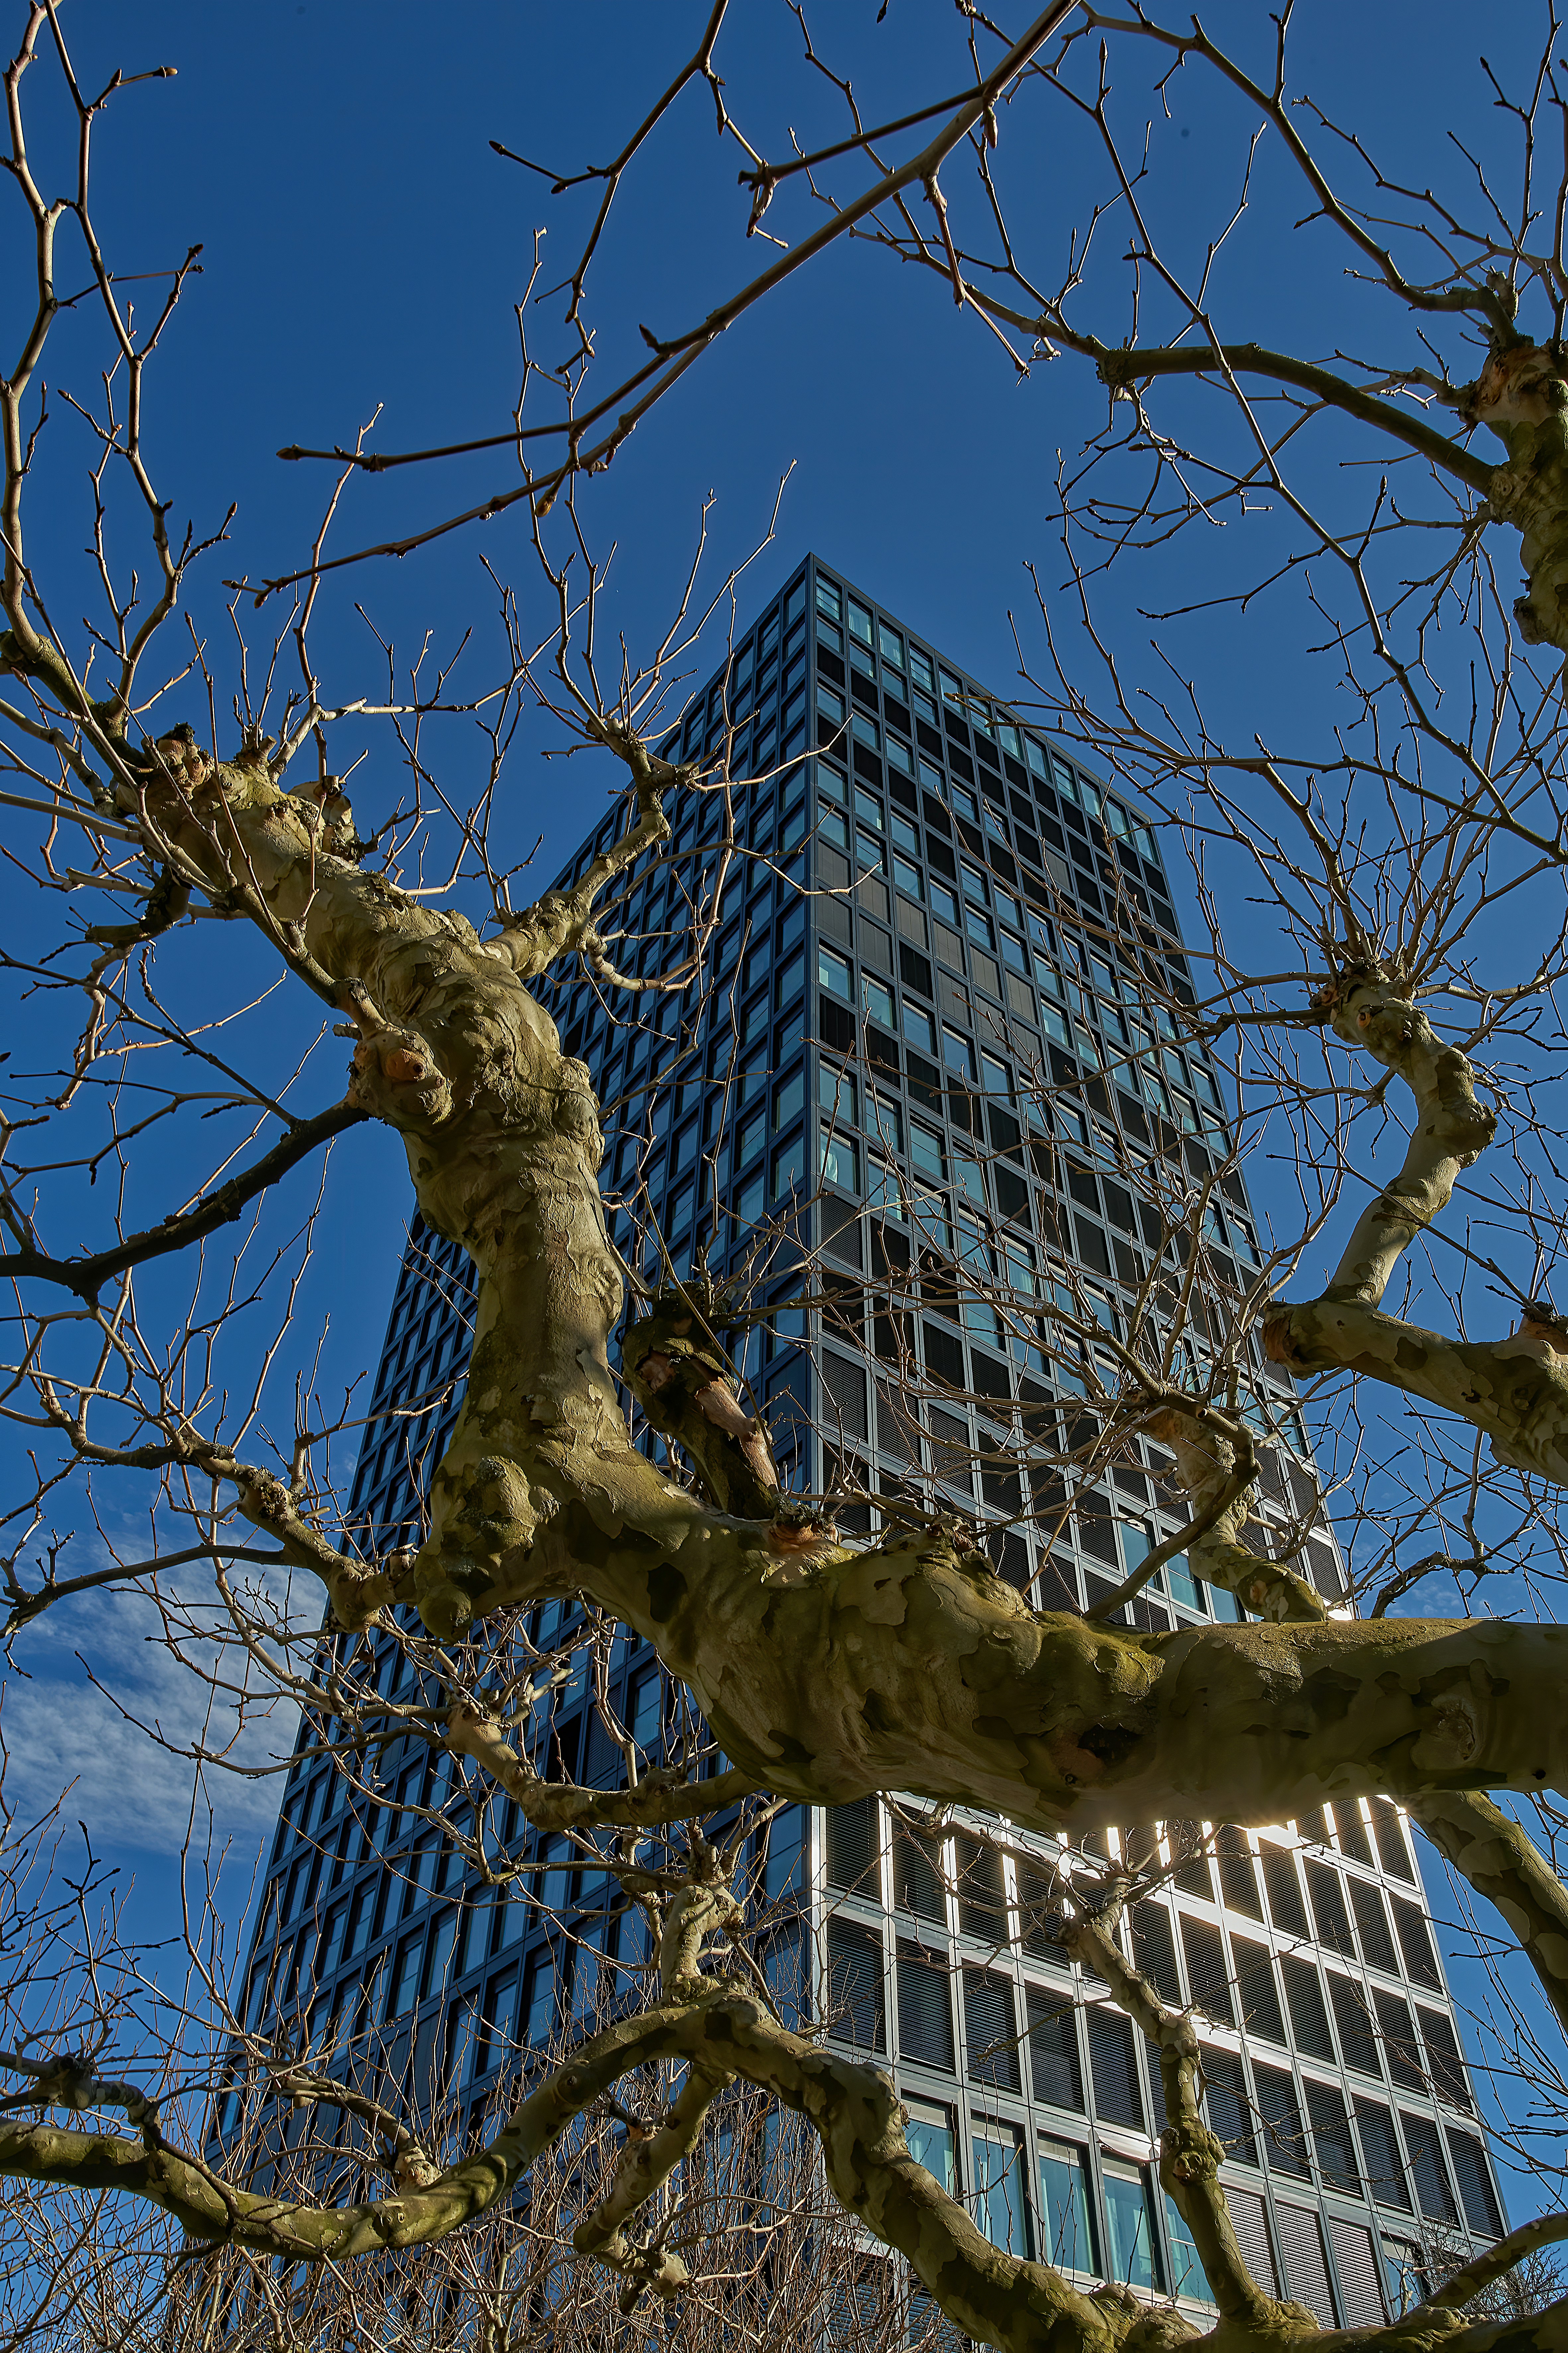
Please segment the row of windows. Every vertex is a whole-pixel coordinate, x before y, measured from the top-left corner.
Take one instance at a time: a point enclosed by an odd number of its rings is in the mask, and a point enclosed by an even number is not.
[[[963,2073],[972,2099],[987,2094],[1094,2119],[1101,2126],[1155,2138],[1166,2121],[1159,2070],[1149,2062],[1147,2100],[1134,2030],[1121,2011],[1078,1998],[1073,1991],[968,1963],[956,1970],[916,1945],[900,1941],[893,1958],[894,2014],[889,2018],[883,1941],[874,1929],[835,1917],[826,1928],[826,2003],[830,2034],[859,2049],[939,2074]],[[1449,2126],[1453,2175],[1443,2158],[1444,2137],[1436,2117],[1357,2094],[1349,2103],[1341,2086],[1261,2059],[1247,2041],[1240,2051],[1205,2047],[1208,2119],[1232,2160],[1306,2182],[1316,2171],[1325,2188],[1409,2211],[1413,2204],[1437,2221],[1458,2222],[1457,2179],[1469,2228],[1494,2236],[1502,2221],[1482,2146],[1474,2135]]]
[[[1112,1079],[1123,1104],[1123,1123],[1147,1145],[1150,1113],[1173,1132],[1205,1138],[1223,1157],[1229,1145],[1213,1080],[1200,1066],[1189,1071],[1176,1050],[1095,1000],[1096,1017],[1120,1023],[1121,1037],[1104,1045],[1087,1026],[1089,1003],[1076,983],[1067,984],[1084,1018],[1069,1018],[1047,997],[1037,1002],[1031,987],[1009,975],[1009,1029],[1020,1022],[1043,1027],[1049,1043],[1045,1050],[1021,1032],[1016,1040],[1026,1064],[1049,1088],[1104,1092]],[[965,1036],[971,1058],[973,1018],[967,1000],[907,937],[896,942],[862,917],[859,928],[859,985],[848,953],[847,923],[836,925],[826,904],[818,923],[842,934],[844,946],[819,940],[815,974],[825,1004],[858,1013],[883,1034],[929,1060],[938,1055],[939,1031]],[[844,1019],[825,1009],[821,1033],[830,1039]],[[995,966],[982,987],[1000,996]],[[982,1021],[980,1027],[1000,1040],[1001,1024]]]
[[[1172,1825],[1173,1860],[1183,1839],[1194,1851],[1173,1869],[1173,1886],[1226,1912],[1271,1925],[1282,1941],[1316,1941],[1331,1953],[1441,1995],[1441,1970],[1425,1907],[1346,1868],[1332,1850],[1293,1849],[1226,1825],[1215,1834],[1215,1860],[1199,1849],[1195,1825]],[[828,1811],[826,1849],[827,1884],[945,1928],[954,1916],[961,1932],[1040,1954],[1055,1948],[1039,1942],[1037,1922],[1055,1910],[1055,1859],[1045,1858],[1035,1873],[975,1841],[931,1841],[905,1824],[889,1833],[872,1799]],[[1152,1899],[1138,1908],[1137,1959],[1166,2000],[1229,2000],[1223,1989],[1243,1972],[1226,1970],[1218,1942],[1198,1940],[1215,1957],[1188,1976],[1189,1993],[1183,1992],[1168,1910]],[[1372,1810],[1372,1821],[1397,1877],[1415,1883],[1403,1822],[1386,1801]],[[1368,1844],[1368,1824],[1358,1807],[1342,1802],[1337,1811],[1346,1857]]]
[[[853,764],[858,776],[880,776],[883,759],[895,793],[911,800],[915,780],[953,809],[963,839],[997,846],[1012,876],[1014,847],[1041,875],[1047,873],[1070,897],[1075,887],[1098,900],[1098,884],[1103,881],[1112,896],[1131,883],[1134,903],[1144,915],[1152,908],[1170,933],[1175,923],[1152,837],[1119,802],[1026,734],[1030,775],[1005,742],[1000,760],[988,732],[971,733],[950,701],[944,702],[942,727],[928,697],[916,689],[913,727],[903,679],[884,668],[882,702],[879,702],[874,666],[852,662],[847,682],[837,652],[826,650],[818,628],[817,745]],[[1120,874],[1099,846],[1108,834],[1121,863]],[[1019,732],[1005,722],[1000,733],[1016,745]],[[736,744],[733,765],[742,767],[746,747]],[[840,691],[848,683],[850,704]]]

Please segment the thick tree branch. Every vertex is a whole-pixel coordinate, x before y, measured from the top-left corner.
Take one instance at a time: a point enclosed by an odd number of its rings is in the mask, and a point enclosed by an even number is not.
[[[672,1768],[653,1768],[630,1788],[604,1790],[544,1780],[506,1739],[500,1726],[458,1702],[447,1715],[446,1746],[472,1758],[513,1799],[533,1828],[552,1831],[584,1831],[599,1828],[651,1828],[715,1812],[742,1798],[754,1794],[757,1785],[746,1775],[731,1767],[707,1779],[688,1783]]]

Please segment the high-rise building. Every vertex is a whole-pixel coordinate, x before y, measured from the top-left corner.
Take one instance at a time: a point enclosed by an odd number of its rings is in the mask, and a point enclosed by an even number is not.
[[[606,920],[614,964],[643,979],[668,972],[730,821],[735,841],[700,985],[633,997],[570,973],[542,993],[605,1103],[611,1236],[643,1272],[747,1270],[767,1312],[744,1364],[793,1486],[837,1493],[841,1527],[869,1532],[912,1503],[960,1510],[978,1525],[999,1572],[1048,1609],[1106,1597],[1169,1528],[1161,1450],[1145,1441],[1070,1495],[1043,1457],[1079,1444],[1088,1364],[1040,1331],[1042,1299],[1121,1332],[1128,1298],[1173,1243],[1158,1206],[1219,1173],[1204,1220],[1208,1295],[1244,1289],[1259,1253],[1215,1072],[1168,1012],[1193,993],[1156,836],[1144,811],[813,557],[749,628],[661,747],[670,758],[728,758],[733,791],[679,801],[671,851],[634,868]],[[1393,1804],[1349,1802],[1276,1831],[1166,1829],[1178,1869],[1127,1923],[1135,1957],[1167,2000],[1202,2013],[1209,2102],[1239,2238],[1258,2281],[1346,2327],[1397,2313],[1428,2264],[1500,2232],[1503,2216],[1405,1819]],[[1190,2241],[1155,2181],[1159,2080],[1129,2022],[1042,1932],[1065,1852],[984,1820],[870,1800],[825,1813],[787,1810],[757,1860],[759,1902],[773,1907],[768,1968],[786,2000],[894,2071],[916,2148],[1001,2243],[1203,2307],[1205,2286]],[[346,1808],[342,1783],[303,1744],[284,1801],[247,1979],[251,2022],[311,1999],[300,2038],[378,2054],[389,2079],[479,2105],[515,2053],[593,2014],[647,1958],[640,1917],[563,1837],[533,1837],[508,1809],[503,1842],[532,1865],[541,1904],[447,1880],[429,1827]],[[382,1546],[407,1536],[458,1407],[473,1292],[466,1260],[416,1220],[395,1292],[351,1508]],[[604,1708],[650,1747],[671,1721],[667,1681],[650,1650],[620,1638],[598,1701],[580,1673],[565,1682],[535,1738],[541,1771],[608,1787],[624,1768]],[[1337,1604],[1344,1581],[1287,1377],[1253,1356],[1266,1539]],[[1241,1614],[1177,1557],[1124,1610],[1145,1628],[1200,1624]],[[380,1769],[399,1806],[438,1803],[444,1786],[425,1751],[400,1742]],[[532,1615],[535,1642],[570,1646],[574,1612],[553,1602]],[[560,878],[574,879],[625,820],[613,811]]]

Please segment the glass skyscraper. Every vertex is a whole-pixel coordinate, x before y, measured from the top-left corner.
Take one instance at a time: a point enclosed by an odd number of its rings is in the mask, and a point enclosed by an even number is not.
[[[727,760],[731,791],[677,799],[673,844],[626,877],[603,919],[614,965],[653,981],[679,963],[700,887],[728,862],[700,981],[636,996],[573,972],[541,992],[604,1103],[611,1238],[644,1277],[743,1274],[762,1311],[742,1358],[787,1484],[834,1497],[849,1535],[936,1504],[974,1522],[998,1571],[1047,1609],[1103,1599],[1172,1527],[1163,1451],[1144,1440],[1071,1493],[1047,1460],[1084,1442],[1089,1358],[1041,1334],[1042,1301],[1121,1334],[1131,1293],[1182,1245],[1159,1210],[1220,1172],[1203,1219],[1200,1301],[1241,1293],[1260,1261],[1215,1073],[1164,1009],[1194,990],[1148,815],[814,557],[751,625],[660,748],[671,759]],[[1240,2242],[1262,2286],[1305,2301],[1327,2326],[1374,2326],[1416,2295],[1426,2266],[1500,2232],[1504,2221],[1404,1818],[1394,1805],[1354,1802],[1272,1831],[1164,1825],[1173,1877],[1126,1922],[1132,1952],[1166,2000],[1202,2014],[1211,2116]],[[1129,2022],[1044,1933],[1060,1880],[1116,1853],[1115,1832],[1068,1850],[990,1820],[870,1800],[823,1813],[787,1809],[750,1856],[772,1982],[799,2012],[892,2070],[910,2111],[911,2146],[1000,2244],[1204,2308],[1205,2286],[1181,2222],[1156,2186],[1159,2077]],[[247,2022],[290,2021],[298,2043],[475,2114],[544,2041],[634,1993],[648,1955],[642,1918],[590,1856],[502,1811],[501,1838],[541,1901],[468,1883],[428,1823],[455,1788],[447,1765],[405,1739],[380,1760],[381,1789],[426,1819],[355,1801],[303,1739],[284,1801],[247,1974]],[[457,1413],[473,1300],[467,1260],[416,1220],[399,1277],[352,1497],[353,1521],[384,1546],[417,1535],[421,1493]],[[673,1699],[652,1651],[620,1635],[597,1681],[567,1663],[530,1738],[542,1773],[610,1788],[625,1769],[616,1725],[651,1749],[671,1736]],[[1254,1416],[1266,1444],[1254,1535],[1338,1603],[1343,1577],[1289,1383],[1253,1350]],[[1155,1630],[1239,1615],[1177,1556],[1123,1611]],[[532,1640],[571,1656],[573,1606],[534,1610]],[[617,807],[559,878],[574,879],[625,821]]]

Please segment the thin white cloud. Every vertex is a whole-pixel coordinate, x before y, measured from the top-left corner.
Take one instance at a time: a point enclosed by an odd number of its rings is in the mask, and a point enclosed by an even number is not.
[[[163,1622],[148,1596],[103,1590],[58,1605],[26,1628],[13,1647],[16,1671],[6,1680],[4,1706],[7,1799],[24,1818],[43,1813],[69,1787],[65,1817],[84,1820],[99,1851],[113,1845],[174,1856],[186,1835],[197,1768],[186,1752],[198,1746],[217,1752],[228,1746],[236,1724],[235,1707],[173,1653],[163,1639]],[[280,1774],[256,1778],[208,1765],[196,1835],[204,1842],[209,1805],[218,1837],[247,1844],[262,1837],[275,1820],[283,1789]],[[232,1755],[255,1767],[288,1757],[298,1718],[292,1704],[279,1704],[268,1716],[248,1719]],[[187,1569],[179,1589],[188,1600],[199,1599],[202,1589]],[[237,1681],[243,1657],[231,1649],[224,1660],[227,1679]],[[205,1641],[190,1646],[211,1664],[216,1648]]]

